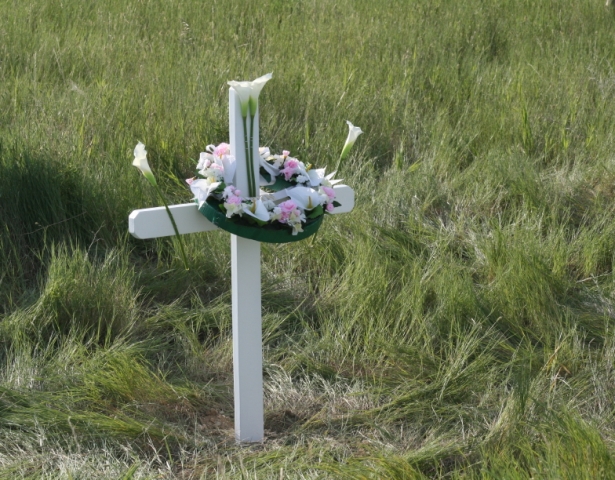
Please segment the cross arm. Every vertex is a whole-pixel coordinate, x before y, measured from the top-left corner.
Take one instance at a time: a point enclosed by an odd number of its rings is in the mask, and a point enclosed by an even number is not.
[[[164,207],[155,207],[146,209],[134,210],[129,216],[129,233],[135,237],[141,239],[147,239],[171,236],[175,234],[172,224]],[[217,230],[218,228],[198,212],[197,203],[187,203],[189,204],[171,205],[169,208],[175,220],[180,234],[185,234]]]
[[[136,210],[129,215],[129,232],[135,237],[141,239],[149,239],[175,235],[175,233],[164,206],[144,209]],[[198,212],[196,203],[169,206],[175,220],[180,234],[185,234],[217,230],[218,228]],[[346,213],[351,211],[354,206],[354,191],[347,185],[335,185],[336,200],[342,205],[333,210],[332,214]]]

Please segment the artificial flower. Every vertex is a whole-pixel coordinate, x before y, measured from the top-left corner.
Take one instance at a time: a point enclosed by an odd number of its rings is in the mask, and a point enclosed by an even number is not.
[[[250,99],[251,88],[251,82],[245,81],[238,82],[236,81],[227,81],[228,85],[238,94],[240,102],[242,118],[246,118],[248,114],[249,103]]]
[[[145,145],[141,142],[138,143],[134,150],[134,156],[133,165],[140,169],[147,180],[154,186],[157,193],[162,201],[175,233],[175,235],[179,245],[185,269],[189,270],[188,262],[186,256],[182,240],[180,235],[174,218],[170,210],[167,202],[159,187],[147,161],[147,152],[145,149]],[[195,182],[191,181],[190,185]]]
[[[317,186],[321,185],[323,178],[324,180],[325,168],[320,168],[322,169],[310,169],[307,173],[308,176],[310,181],[310,185],[313,187],[317,187]]]
[[[253,81],[229,81],[227,82],[231,87],[238,94],[240,101],[242,117],[247,117],[249,106],[251,109],[251,115],[254,116],[256,112],[256,108],[258,105],[258,99],[260,92],[268,80],[272,78],[272,72],[256,79]]]
[[[340,161],[346,157],[357,139],[359,135],[363,133],[360,127],[354,126],[350,121],[346,121],[349,127],[349,132],[344,146],[342,152],[340,156]]]
[[[333,177],[337,172],[335,171],[330,174],[326,175],[322,181],[321,180],[321,185],[324,186],[330,187],[344,180],[342,179],[333,179]]]
[[[261,91],[264,86],[272,77],[272,72],[255,79],[252,83],[252,90],[250,94],[250,105],[251,115],[254,116],[257,110],[258,104],[258,99]]]
[[[315,208],[322,203],[322,196],[315,190],[308,187],[299,186],[287,190],[288,195],[298,206],[304,210],[311,210]]]
[[[255,218],[264,222],[268,222],[270,218],[269,212],[262,201],[259,199],[257,199],[251,203],[253,204],[243,204],[243,212]]]
[[[319,193],[323,196],[324,203],[332,203],[335,199],[335,195],[336,197],[335,190],[331,187],[323,186],[319,189]]]
[[[200,208],[209,196],[220,186],[220,182],[210,182],[204,179],[198,179],[190,182],[190,189],[195,196],[198,202]]]
[[[341,180],[333,179],[335,172],[325,175],[325,169],[316,169],[291,156],[289,150],[283,150],[281,155],[272,155],[269,147],[260,147],[258,153],[261,168],[269,174],[270,180],[261,177],[261,184],[267,191],[267,186],[276,184],[276,177],[282,177],[293,186],[268,193],[261,190],[260,196],[249,196],[244,198],[239,190],[233,185],[232,176],[235,170],[235,160],[228,145],[223,143],[216,146],[210,144],[202,154],[197,167],[200,179],[190,179],[191,188],[200,207],[210,195],[220,202],[227,218],[234,219],[253,217],[261,224],[281,224],[290,228],[293,235],[302,232],[305,222],[322,213],[331,213],[334,209],[335,192],[332,186]],[[224,191],[219,188],[223,181],[225,185]]]
[[[157,182],[149,165],[147,159],[147,152],[143,143],[139,142],[138,143],[134,150],[134,157],[133,166],[138,167],[145,177],[153,186],[157,186]]]

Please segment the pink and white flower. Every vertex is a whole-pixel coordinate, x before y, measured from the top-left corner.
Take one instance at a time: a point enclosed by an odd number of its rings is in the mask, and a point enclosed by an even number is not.
[[[282,175],[285,180],[291,182],[294,186],[267,194],[262,192],[260,198],[251,199],[243,198],[240,191],[233,185],[235,169],[235,160],[227,143],[222,143],[216,146],[208,145],[205,152],[201,153],[197,168],[200,175],[205,178],[187,180],[201,206],[210,194],[220,200],[226,212],[226,217],[243,216],[256,218],[262,222],[277,222],[291,228],[293,236],[303,231],[303,225],[307,220],[306,214],[321,205],[325,212],[330,213],[334,211],[335,190],[331,187],[341,180],[333,179],[335,172],[325,175],[325,169],[306,168],[306,164],[296,158],[290,156],[290,151],[284,149],[281,155],[271,155],[269,147],[260,147],[259,152],[261,166],[271,175],[271,181],[261,177],[261,185],[265,186],[275,184],[275,177]],[[226,183],[226,187],[220,194],[219,185]]]

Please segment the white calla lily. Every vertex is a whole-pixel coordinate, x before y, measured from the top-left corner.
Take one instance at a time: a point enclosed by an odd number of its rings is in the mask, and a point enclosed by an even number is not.
[[[227,81],[228,85],[238,94],[240,101],[242,117],[247,117],[250,98],[252,87],[251,82],[245,81]]]
[[[215,182],[211,183],[207,180],[203,179],[198,180],[194,181],[190,184],[190,189],[195,196],[198,202],[200,208],[206,200],[216,189],[220,184],[220,182]]]
[[[256,112],[256,108],[258,105],[258,98],[260,93],[266,82],[272,78],[272,73],[269,73],[258,78],[253,81],[227,81],[228,85],[236,91],[240,100],[242,116],[247,117],[249,106],[251,109],[251,115],[254,116]]]
[[[155,188],[155,189],[163,203],[173,227],[177,240],[179,244],[182,257],[186,271],[189,270],[188,262],[186,256],[183,244],[174,218],[170,210],[166,200],[159,187],[151,169],[147,161],[147,152],[145,149],[145,145],[139,141],[134,150],[134,156],[133,165],[140,169],[145,177]]]
[[[320,185],[322,181],[325,176],[325,168],[320,168],[322,169],[310,169],[307,173],[308,176],[312,187],[316,187]]]
[[[258,99],[261,91],[264,86],[272,77],[272,73],[269,73],[258,78],[252,82],[252,90],[250,94],[250,105],[251,115],[254,116],[256,112],[258,105]]]
[[[272,180],[268,184],[267,182],[263,183],[261,179],[261,185],[269,185],[275,183],[275,177],[280,174],[279,173],[279,169],[272,165],[268,162],[261,156],[260,161],[260,167],[262,167],[266,172],[270,174]]]
[[[240,105],[243,122],[244,143],[248,182],[248,196],[253,197],[256,195],[257,183],[254,177],[253,142],[255,117],[258,106],[258,98],[262,89],[268,80],[272,78],[272,72],[258,78],[252,82],[242,81],[244,82],[231,81],[227,82],[240,98]],[[250,130],[248,134],[247,123],[248,112],[250,114],[251,120],[249,126]]]
[[[356,141],[359,135],[363,133],[360,127],[354,126],[350,121],[346,121],[349,127],[349,132],[344,146],[342,152],[340,156],[340,161],[347,156],[352,147]]]
[[[147,160],[147,151],[145,150],[145,146],[142,142],[138,142],[138,143],[134,150],[134,156],[135,158],[132,164],[140,170],[148,181],[153,185],[156,186],[157,184],[156,180],[150,167]]]
[[[270,218],[269,212],[262,201],[259,198],[253,201],[252,205],[243,204],[243,212],[255,218],[264,222],[269,222]]]
[[[263,160],[267,160],[266,159],[271,156],[270,148],[268,147],[259,147],[259,154]]]
[[[234,177],[236,169],[236,158],[232,155],[226,155],[221,159],[224,170],[224,180],[227,185],[234,183]]]
[[[304,210],[311,210],[315,208],[322,203],[323,200],[321,195],[315,190],[309,187],[298,186],[291,189],[287,189],[287,193],[290,198],[300,207]]]

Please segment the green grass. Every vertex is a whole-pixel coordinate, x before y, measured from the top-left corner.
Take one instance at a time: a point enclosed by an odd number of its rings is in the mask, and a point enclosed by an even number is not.
[[[0,0],[0,415],[0,478],[244,478],[451,479],[615,478],[615,360],[613,255],[615,251],[615,86],[614,13],[597,0],[529,2],[367,1],[141,1]],[[182,179],[193,175],[196,158],[206,145],[228,140],[226,80],[252,79],[271,71],[274,77],[261,94],[261,143],[332,170],[337,163],[350,120],[365,131],[337,174],[357,191],[353,213],[328,218],[314,241],[262,247],[266,443],[237,447],[233,435],[229,236],[222,233],[184,236],[192,269],[185,271],[173,240],[138,241],[127,234],[127,215],[134,209],[157,205],[156,194],[131,164],[133,147],[142,140],[161,186],[174,204],[190,201]]]

